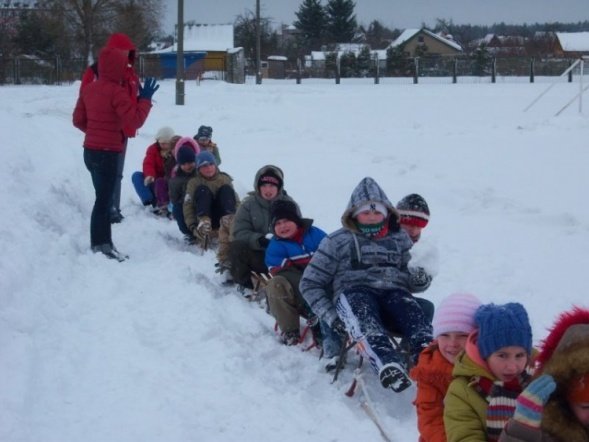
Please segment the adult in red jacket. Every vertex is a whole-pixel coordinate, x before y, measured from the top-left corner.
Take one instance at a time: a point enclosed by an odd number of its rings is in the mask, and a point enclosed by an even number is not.
[[[128,36],[122,33],[114,33],[110,37],[105,46],[105,47],[119,49],[126,52],[128,59],[123,78],[122,83],[132,100],[137,103],[139,79],[135,71],[134,66],[136,51],[136,47]],[[117,169],[117,181],[113,193],[110,216],[113,223],[121,222],[123,218],[120,208],[121,184],[123,174],[127,143],[125,139],[125,145],[118,158]],[[98,63],[94,63],[86,69],[83,75],[80,88],[80,94],[87,85],[93,83],[99,76]],[[137,128],[129,125],[122,128],[126,138],[130,138],[135,137]]]
[[[128,63],[128,53],[119,49],[105,47],[101,51],[98,64],[99,78],[82,90],[73,113],[73,125],[85,133],[84,146],[84,162],[91,175],[96,197],[91,218],[91,247],[94,252],[100,252],[111,258],[122,260],[126,257],[119,253],[113,245],[111,235],[110,212],[113,191],[117,178],[117,166],[119,154],[125,149],[126,137],[122,128],[129,127],[137,129],[143,125],[151,108],[151,97],[159,87],[153,79],[146,79],[144,86],[139,86],[139,98],[137,102],[129,96],[127,90],[121,85]]]

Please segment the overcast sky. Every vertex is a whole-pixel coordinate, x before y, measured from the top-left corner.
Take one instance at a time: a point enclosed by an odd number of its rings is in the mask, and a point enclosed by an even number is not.
[[[376,19],[389,28],[409,28],[420,27],[422,23],[433,27],[437,18],[452,19],[455,24],[473,24],[488,25],[501,22],[511,24],[555,22],[573,22],[589,20],[589,0],[411,0],[356,0],[355,10],[358,22],[365,25]],[[198,23],[218,24],[223,23],[233,23],[235,18],[248,10],[255,11],[256,0],[183,0],[185,21],[194,20]],[[295,14],[303,0],[261,0],[261,16],[269,17],[277,24],[284,23],[291,24],[296,18]],[[163,0],[166,7],[166,17],[163,31],[172,34],[177,18],[177,10],[178,0]],[[327,0],[323,0],[321,4],[326,4]]]

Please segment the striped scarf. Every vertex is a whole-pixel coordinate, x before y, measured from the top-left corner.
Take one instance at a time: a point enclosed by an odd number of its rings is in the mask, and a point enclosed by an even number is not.
[[[516,405],[516,399],[528,383],[531,377],[525,370],[519,377],[509,382],[497,381],[494,382],[489,379],[481,377],[476,380],[475,388],[485,399],[488,403],[486,417],[487,439],[489,442],[498,441],[504,427],[507,422],[514,414]]]

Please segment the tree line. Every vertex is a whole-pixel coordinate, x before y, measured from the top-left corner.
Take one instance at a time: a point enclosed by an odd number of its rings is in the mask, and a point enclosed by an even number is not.
[[[3,31],[0,35],[0,58],[5,59],[20,55],[32,55],[43,59],[58,56],[64,59],[78,58],[90,63],[111,33],[124,31],[136,43],[140,51],[147,51],[151,42],[164,40],[171,44],[174,36],[161,34],[161,24],[163,13],[162,0],[44,0],[37,3],[37,8],[10,12],[0,10],[0,24]],[[337,43],[362,43],[373,49],[385,49],[403,30],[389,27],[374,19],[367,27],[357,23],[354,0],[302,0],[295,14],[294,30],[290,38],[285,38],[285,30],[274,28],[272,18],[262,16],[260,21],[261,39],[261,59],[273,55],[285,55],[292,63],[315,50],[333,51]],[[457,25],[450,19],[437,19],[433,26],[421,25],[432,31],[452,35],[453,39],[464,47],[490,33],[507,36],[533,37],[537,32],[566,32],[589,31],[589,21],[574,23],[554,23],[511,25],[500,23],[488,26],[476,25]],[[253,12],[247,11],[235,19],[234,25],[235,47],[244,47],[246,58],[255,60],[256,36],[256,18]]]

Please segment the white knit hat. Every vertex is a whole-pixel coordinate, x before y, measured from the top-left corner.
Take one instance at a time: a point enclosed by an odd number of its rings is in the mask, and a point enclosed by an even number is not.
[[[452,332],[456,332],[471,333],[476,327],[474,319],[476,310],[481,304],[480,300],[475,296],[471,294],[454,293],[444,299],[436,309],[434,315],[432,323],[433,327],[433,335],[435,339],[442,334]]]
[[[175,134],[173,129],[171,127],[165,126],[159,129],[156,134],[155,139],[159,142],[169,142]]]

